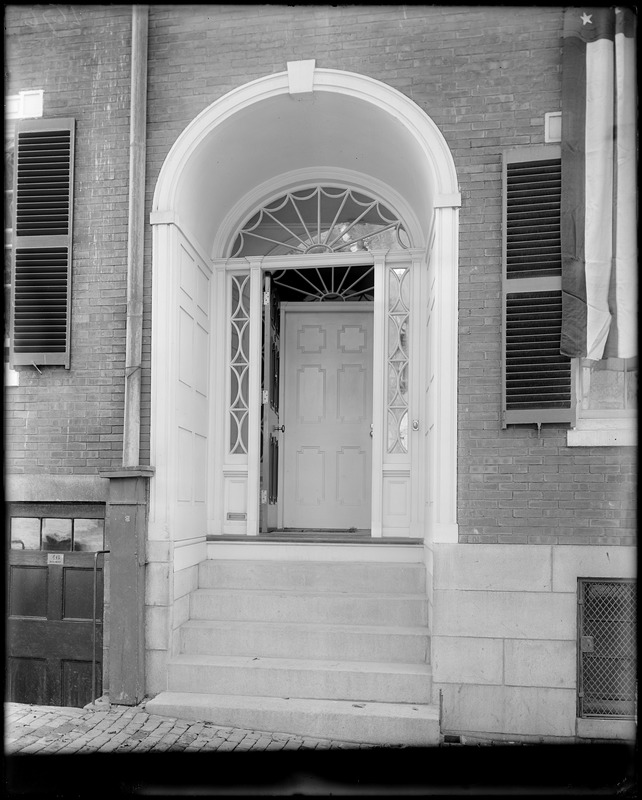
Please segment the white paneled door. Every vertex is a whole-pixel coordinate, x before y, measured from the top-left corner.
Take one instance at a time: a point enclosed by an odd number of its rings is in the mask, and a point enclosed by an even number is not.
[[[287,304],[283,317],[284,335],[282,339],[283,389],[282,418],[285,428],[282,439],[283,455],[281,498],[284,528],[317,530],[324,529],[342,530],[371,528],[372,455],[373,315],[370,304],[333,303],[314,304],[301,309],[301,304]]]

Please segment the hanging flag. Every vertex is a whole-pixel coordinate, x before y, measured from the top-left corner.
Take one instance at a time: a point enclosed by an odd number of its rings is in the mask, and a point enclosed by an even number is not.
[[[627,8],[586,7],[564,9],[562,80],[562,182],[561,193],[562,285],[562,319],[561,354],[571,357],[582,357],[596,360],[610,356],[633,359],[637,354],[637,298],[636,125],[637,103],[635,33],[636,21],[634,12]]]

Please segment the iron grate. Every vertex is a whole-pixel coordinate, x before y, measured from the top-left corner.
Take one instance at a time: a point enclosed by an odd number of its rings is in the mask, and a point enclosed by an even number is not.
[[[636,605],[636,589],[634,581],[622,580],[595,580],[581,579],[579,590],[579,630],[580,634],[579,663],[579,716],[634,717],[637,712],[636,633],[635,611]]]

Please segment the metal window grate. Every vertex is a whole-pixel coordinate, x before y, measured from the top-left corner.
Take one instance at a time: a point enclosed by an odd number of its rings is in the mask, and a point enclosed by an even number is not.
[[[637,713],[636,641],[635,626],[636,590],[634,581],[624,580],[602,580],[580,579],[578,597],[579,666],[578,687],[580,717],[635,717]]]

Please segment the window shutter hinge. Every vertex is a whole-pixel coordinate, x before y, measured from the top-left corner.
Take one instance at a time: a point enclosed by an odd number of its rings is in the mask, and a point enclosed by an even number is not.
[[[269,306],[270,302],[270,292],[268,291],[264,291],[263,294],[263,305],[265,306]]]
[[[268,391],[269,390],[266,389],[262,390],[262,402],[263,404],[267,404],[268,402]]]
[[[268,501],[268,495],[267,490],[261,490],[261,504],[265,505]]]

